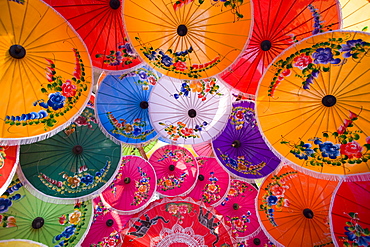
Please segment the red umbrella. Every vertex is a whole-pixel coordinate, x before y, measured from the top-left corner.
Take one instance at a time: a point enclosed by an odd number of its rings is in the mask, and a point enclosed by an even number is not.
[[[8,186],[12,180],[16,170],[18,164],[19,146],[0,146],[0,195],[2,195],[6,190]]]
[[[254,26],[252,36],[249,44],[242,55],[226,70],[221,74],[222,79],[229,84],[239,90],[246,93],[255,94],[259,80],[267,67],[276,56],[295,42],[311,35],[321,32],[339,28],[339,9],[337,1],[333,0],[302,0],[298,1],[294,0],[261,0],[253,2],[254,8]]]
[[[142,62],[132,48],[125,34],[122,17],[122,0],[65,0],[61,1],[57,0],[44,0],[66,18],[79,34],[88,48],[94,66],[107,70],[120,70],[130,68]]]

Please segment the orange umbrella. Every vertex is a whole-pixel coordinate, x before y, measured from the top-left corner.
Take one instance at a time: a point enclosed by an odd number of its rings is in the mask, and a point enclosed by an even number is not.
[[[332,246],[332,239],[330,234],[329,219],[329,208],[333,192],[338,182],[326,180],[318,179],[297,171],[288,166],[283,166],[281,170],[270,175],[265,179],[260,188],[257,200],[258,215],[262,228],[271,241],[282,244],[284,246]]]
[[[169,76],[184,79],[204,78],[212,76],[222,71],[235,60],[243,49],[248,39],[250,31],[252,11],[250,0],[226,0],[222,1],[186,0],[175,1],[171,0],[126,0],[123,4],[124,23],[129,39],[141,57],[153,67],[157,69],[162,73]]]
[[[25,144],[41,140],[57,133],[69,124],[71,120],[79,115],[90,97],[92,76],[90,59],[84,44],[76,33],[62,17],[42,1],[36,0],[28,0],[26,1],[0,1],[0,8],[0,88],[0,135],[0,145],[6,145]]]
[[[280,155],[302,167],[304,171],[321,176],[329,174],[328,179],[332,175],[353,175],[352,179],[357,180],[356,174],[370,174],[370,136],[370,127],[369,123],[370,115],[370,86],[369,82],[370,72],[368,65],[370,61],[370,34],[362,32],[334,31],[310,37],[298,43],[287,50],[276,59],[266,72],[261,81],[257,97],[257,116],[262,132],[269,143]]]

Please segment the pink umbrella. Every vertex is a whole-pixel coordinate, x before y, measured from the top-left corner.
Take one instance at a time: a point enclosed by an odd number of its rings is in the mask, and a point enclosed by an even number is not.
[[[158,180],[157,181],[158,186],[157,188],[157,192],[164,196],[183,196],[189,193],[193,188],[197,179],[198,173],[198,164],[196,160],[189,150],[185,148],[179,146],[173,145],[167,145],[158,149],[153,153],[149,159],[149,161],[153,166],[155,170]]]
[[[255,207],[255,199],[257,196],[257,189],[252,185],[246,182],[236,179],[232,179],[228,195],[222,203],[218,206],[215,209],[224,216],[227,225],[231,226],[233,236],[239,238],[246,238],[254,235],[256,231],[260,229]]]
[[[239,240],[236,245],[236,247],[276,247],[276,246],[265,234],[262,230],[261,228],[260,230],[256,231],[254,235],[255,236],[250,237],[246,239]]]
[[[111,207],[124,214],[133,214],[139,212],[149,204],[156,190],[156,175],[152,166],[143,158],[136,156],[124,156],[117,175],[109,187],[102,192],[102,200]]]
[[[218,162],[216,158],[206,157],[196,157],[199,167],[199,172],[198,179],[194,188],[189,194],[188,196],[196,200],[200,200],[204,202],[208,206],[217,206],[223,201],[227,194],[229,189],[230,183],[230,176],[228,172],[224,170]]]
[[[215,157],[212,146],[212,143],[210,142],[203,142],[205,143],[201,143],[192,145],[193,149],[198,156],[213,157]]]
[[[118,246],[122,242],[120,233],[124,228],[126,224],[130,219],[133,215],[121,215],[111,209],[106,207],[101,200],[99,196],[93,200],[94,208],[94,214],[91,226],[81,246],[83,247],[98,246],[103,247],[114,246]]]

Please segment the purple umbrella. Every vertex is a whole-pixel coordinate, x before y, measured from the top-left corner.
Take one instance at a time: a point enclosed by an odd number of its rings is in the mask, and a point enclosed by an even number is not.
[[[276,167],[280,164],[280,160],[269,148],[264,141],[257,124],[255,117],[255,105],[253,101],[239,101],[233,103],[233,110],[229,117],[228,123],[223,131],[212,143],[214,151],[218,159],[227,169],[232,175],[235,175],[243,179],[258,179],[266,176],[276,169]]]

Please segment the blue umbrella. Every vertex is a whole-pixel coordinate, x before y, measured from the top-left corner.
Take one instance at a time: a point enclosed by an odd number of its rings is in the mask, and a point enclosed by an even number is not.
[[[96,100],[96,111],[100,124],[105,132],[110,135],[113,139],[130,144],[142,144],[154,138],[157,134],[152,126],[150,122],[148,111],[149,103],[148,105],[149,96],[153,87],[162,75],[146,66],[142,66],[127,73],[118,72],[110,72],[103,80],[98,90]]]

